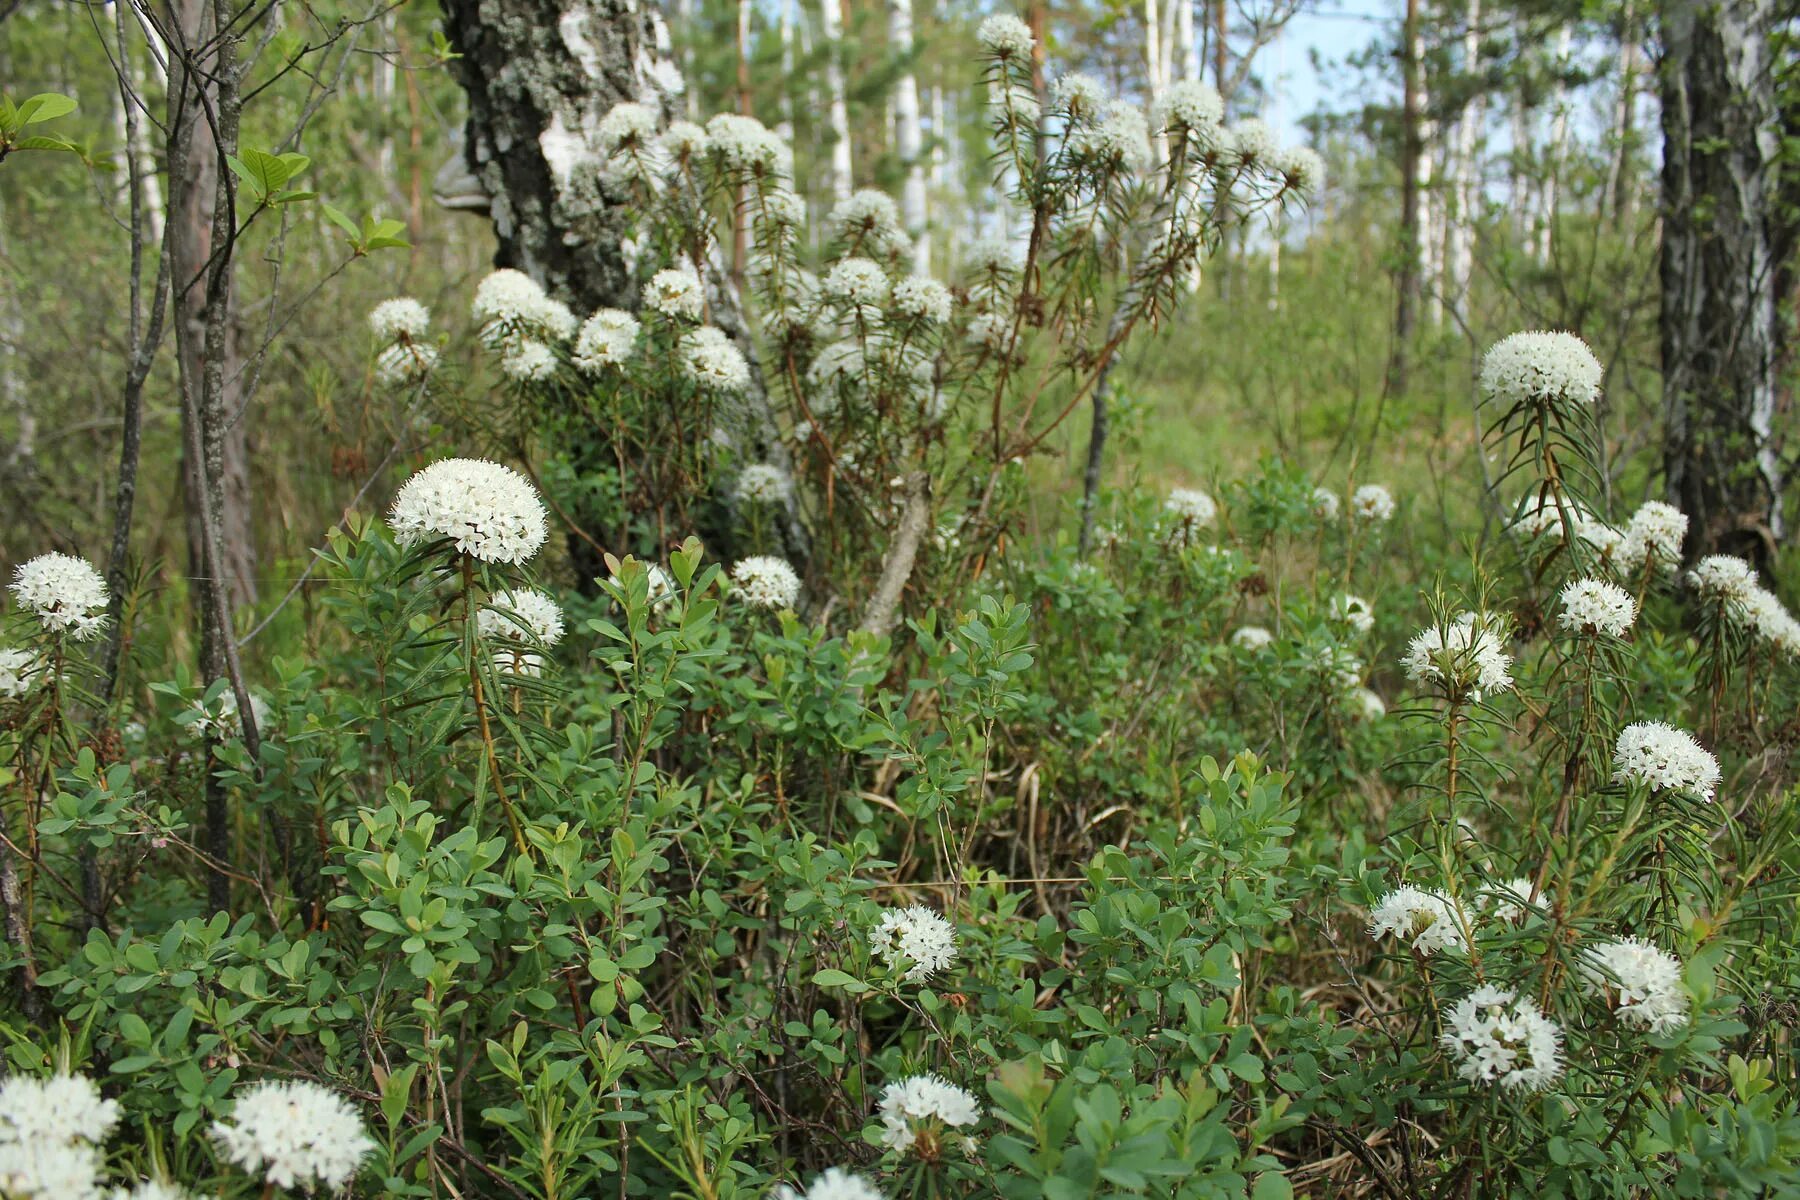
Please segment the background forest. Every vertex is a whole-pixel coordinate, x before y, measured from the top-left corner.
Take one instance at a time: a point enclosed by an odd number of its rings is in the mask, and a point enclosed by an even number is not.
[[[1189,1197],[1800,1196],[1800,1060],[1796,1060],[1800,624],[1790,615],[1796,234],[1800,232],[1800,11],[1791,2],[1147,0],[1141,5],[561,0],[0,4],[0,815],[0,1197],[171,1196]],[[1298,47],[1318,103],[1291,111]],[[1343,47],[1296,30],[1338,20]]]

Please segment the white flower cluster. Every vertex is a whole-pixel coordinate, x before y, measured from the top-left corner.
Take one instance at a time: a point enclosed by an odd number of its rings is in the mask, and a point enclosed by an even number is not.
[[[411,297],[397,297],[378,303],[371,311],[368,318],[371,329],[377,339],[384,342],[401,341],[415,341],[423,338],[428,331],[430,316],[428,307]]]
[[[1481,392],[1489,402],[1508,409],[1525,404],[1555,407],[1578,407],[1592,405],[1599,397],[1604,370],[1585,342],[1572,334],[1561,332],[1522,332],[1509,335],[1489,349],[1483,359],[1480,377]]]
[[[1754,634],[1770,644],[1778,652],[1789,655],[1800,655],[1800,623],[1773,592],[1759,586],[1753,588],[1742,603],[1740,620]]]
[[[1610,999],[1616,1016],[1623,1022],[1659,1034],[1669,1033],[1687,1024],[1689,1001],[1682,979],[1682,969],[1679,960],[1646,941],[1635,937],[1601,944],[1584,952],[1578,965],[1589,992]]]
[[[503,350],[500,361],[501,372],[514,381],[527,383],[542,382],[555,376],[558,365],[556,352],[549,344],[535,340],[525,339],[510,343]]]
[[[1511,923],[1517,923],[1529,915],[1532,909],[1544,907],[1549,901],[1548,893],[1540,894],[1533,880],[1521,877],[1492,885],[1484,891],[1484,899],[1492,906],[1493,914],[1499,920]]]
[[[1257,625],[1244,625],[1235,630],[1231,636],[1231,643],[1238,648],[1254,652],[1263,649],[1273,642],[1274,636],[1268,629]]]
[[[1107,97],[1107,91],[1101,81],[1091,75],[1078,72],[1070,72],[1059,76],[1051,86],[1051,105],[1078,120],[1096,116]]]
[[[1374,614],[1371,604],[1362,597],[1348,593],[1342,593],[1333,598],[1330,605],[1330,613],[1333,620],[1347,625],[1358,634],[1368,634],[1374,626]]]
[[[1755,569],[1745,560],[1736,556],[1716,554],[1701,558],[1686,576],[1686,581],[1701,600],[1739,609],[1747,603],[1758,584]]]
[[[622,310],[603,308],[591,315],[581,326],[574,345],[572,359],[575,366],[584,373],[594,375],[624,365],[632,356],[641,327],[637,318]]]
[[[1561,1073],[1561,1031],[1530,998],[1491,986],[1482,986],[1450,1008],[1440,1039],[1464,1079],[1477,1083],[1494,1083],[1510,1091],[1534,1092],[1546,1087]]]
[[[1024,59],[1030,56],[1035,40],[1029,26],[1016,17],[1005,14],[996,14],[985,18],[977,30],[977,40],[988,53],[1002,60]]]
[[[1216,89],[1202,81],[1193,78],[1175,81],[1165,92],[1159,105],[1158,122],[1169,131],[1194,136],[1209,144],[1218,141],[1225,113],[1223,100]]]
[[[1321,486],[1313,488],[1310,501],[1311,511],[1315,518],[1328,523],[1337,520],[1340,514],[1341,504],[1339,494],[1328,488]]]
[[[733,493],[740,502],[770,504],[778,504],[786,500],[793,490],[792,478],[785,470],[772,464],[759,463],[746,466],[739,473]]]
[[[1644,784],[1654,790],[1674,790],[1711,801],[1722,777],[1719,763],[1692,735],[1661,722],[1652,721],[1629,724],[1617,738],[1613,760],[1615,782]]]
[[[186,707],[193,718],[186,723],[185,731],[191,736],[197,738],[217,737],[223,739],[236,739],[243,733],[243,724],[239,717],[239,707],[234,688],[226,687],[210,705],[203,696],[198,697]],[[269,729],[273,714],[268,702],[259,694],[250,692],[252,717],[258,729],[264,731]]]
[[[1620,639],[1631,629],[1637,614],[1637,605],[1630,593],[1610,582],[1588,578],[1574,581],[1566,585],[1561,592],[1562,609],[1557,618],[1562,627],[1576,633],[1601,634]]]
[[[804,1192],[787,1185],[781,1185],[774,1191],[772,1200],[886,1200],[883,1192],[861,1176],[838,1167],[831,1167],[818,1176]]]
[[[872,320],[878,317],[880,308],[888,301],[889,283],[885,272],[873,260],[853,256],[838,261],[828,270],[821,283],[821,294],[845,306],[858,320]]]
[[[1378,693],[1366,687],[1358,687],[1351,696],[1352,714],[1362,721],[1374,721],[1386,716],[1387,708],[1385,702]]]
[[[1174,517],[1179,524],[1190,527],[1210,525],[1216,518],[1217,509],[1214,500],[1206,493],[1196,489],[1177,487],[1170,491],[1163,508]]]
[[[478,285],[471,304],[472,317],[478,324],[483,342],[491,348],[508,350],[523,342],[566,341],[575,333],[577,320],[567,306],[549,297],[537,282],[521,271],[505,268],[491,273]]]
[[[312,1189],[316,1184],[335,1192],[355,1177],[363,1161],[374,1148],[355,1109],[339,1095],[310,1081],[262,1081],[238,1094],[230,1120],[215,1122],[210,1131],[225,1158],[275,1187]]]
[[[756,179],[765,185],[774,185],[792,175],[792,152],[783,140],[754,118],[734,113],[719,113],[709,120],[705,129],[708,149],[729,172]]]
[[[481,637],[492,644],[499,666],[513,674],[536,676],[542,672],[544,658],[529,647],[553,647],[564,636],[564,617],[559,605],[546,593],[533,589],[506,589],[492,595],[487,605],[477,613],[476,628]]]
[[[484,459],[443,459],[416,472],[398,491],[388,521],[403,547],[446,538],[459,551],[486,562],[522,563],[536,554],[547,538],[546,511],[533,486],[520,473]]]
[[[0,700],[22,699],[35,685],[41,668],[38,656],[27,650],[10,647],[0,647]]]
[[[1689,525],[1689,518],[1674,506],[1658,501],[1649,501],[1642,504],[1629,521],[1618,552],[1618,560],[1623,569],[1634,571],[1648,565],[1670,571],[1680,562],[1682,547]]]
[[[434,344],[420,341],[408,340],[395,342],[384,347],[378,352],[375,363],[375,375],[378,382],[387,387],[401,387],[415,385],[427,379],[436,368],[439,361],[439,350]]]
[[[1365,484],[1355,489],[1351,496],[1350,509],[1352,516],[1358,521],[1384,523],[1392,518],[1396,510],[1394,498],[1386,487],[1376,484]]]
[[[1508,532],[1529,539],[1542,538],[1549,542],[1563,543],[1571,529],[1576,538],[1605,557],[1611,557],[1624,542],[1625,534],[1597,517],[1583,505],[1556,492],[1541,493],[1533,491],[1523,498]]]
[[[871,952],[891,970],[910,963],[904,978],[914,982],[926,980],[932,975],[951,966],[957,955],[957,937],[955,927],[943,916],[921,905],[915,905],[902,909],[884,909],[877,927],[870,934]]]
[[[700,320],[704,307],[704,293],[698,276],[692,268],[683,266],[663,269],[655,273],[644,289],[643,298],[645,305],[655,312],[669,318],[692,321]]]
[[[1416,682],[1440,684],[1448,698],[1480,700],[1485,695],[1512,688],[1511,663],[1499,626],[1493,618],[1479,618],[1473,613],[1462,613],[1449,627],[1428,627],[1414,636],[1401,662],[1408,677]]]
[[[893,199],[877,189],[862,189],[838,202],[827,215],[827,227],[832,237],[852,254],[886,258],[905,252],[907,241],[899,210]]]
[[[1094,120],[1081,122],[1071,134],[1068,142],[1071,153],[1102,169],[1135,173],[1143,170],[1150,163],[1149,126],[1141,111],[1134,105],[1120,99],[1108,99],[1101,104]]]
[[[683,333],[679,342],[684,371],[689,379],[703,389],[724,393],[739,393],[751,382],[750,368],[742,353],[723,330],[715,326],[702,326]]]
[[[1417,953],[1426,957],[1443,950],[1465,950],[1467,946],[1463,921],[1459,919],[1459,908],[1454,900],[1443,892],[1422,890],[1410,885],[1402,885],[1383,896],[1371,913],[1369,932],[1371,937],[1393,936],[1409,943]]]
[[[754,608],[769,610],[792,609],[799,599],[801,580],[785,560],[775,556],[749,556],[733,565],[730,572],[736,590],[748,605]]]
[[[892,290],[893,307],[902,317],[940,325],[949,321],[952,307],[952,295],[944,285],[928,277],[910,276],[895,283]]]
[[[10,589],[20,607],[32,614],[45,631],[54,634],[66,634],[78,641],[90,640],[104,628],[110,595],[105,579],[93,565],[80,557],[52,552],[30,559],[17,568]]]
[[[973,1095],[936,1075],[928,1074],[908,1077],[890,1084],[883,1091],[878,1110],[883,1125],[882,1144],[903,1155],[917,1143],[926,1142],[934,1156],[939,1146],[938,1140],[944,1128],[961,1128],[975,1125],[981,1117],[981,1107]]]
[[[1274,157],[1272,166],[1275,172],[1283,178],[1287,187],[1302,198],[1310,198],[1317,195],[1324,185],[1325,165],[1323,158],[1310,147],[1298,146],[1287,146],[1280,149]]]
[[[100,1175],[104,1164],[102,1145],[120,1118],[117,1102],[104,1099],[93,1081],[80,1075],[58,1075],[45,1079],[13,1075],[0,1084],[0,1194],[12,1200],[84,1200],[101,1195]]]

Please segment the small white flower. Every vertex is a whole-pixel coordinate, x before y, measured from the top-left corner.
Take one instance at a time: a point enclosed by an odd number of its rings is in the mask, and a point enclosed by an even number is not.
[[[1648,942],[1633,936],[1622,940],[1604,943],[1584,952],[1578,964],[1589,994],[1601,996],[1614,1005],[1614,1013],[1622,1022],[1660,1034],[1670,1033],[1688,1023],[1689,999],[1682,980],[1682,968],[1679,960]]]
[[[1416,634],[1401,662],[1409,678],[1419,683],[1437,683],[1451,699],[1466,697],[1478,701],[1486,694],[1509,689],[1514,684],[1510,672],[1511,663],[1498,624],[1492,618],[1479,619],[1472,613],[1463,613],[1447,628],[1429,627]]]
[[[678,161],[697,157],[704,154],[708,146],[708,139],[705,129],[694,123],[682,119],[670,123],[659,137],[659,145],[672,160]]]
[[[1717,759],[1690,734],[1661,722],[1652,721],[1630,724],[1622,731],[1616,743],[1613,761],[1615,781],[1628,784],[1640,783],[1654,790],[1675,790],[1711,801],[1722,776]]]
[[[23,698],[35,685],[40,670],[37,657],[31,651],[9,647],[0,647],[0,700]]]
[[[889,283],[886,275],[876,263],[866,258],[851,257],[841,260],[832,266],[821,281],[821,291],[825,296],[859,312],[878,309],[887,302],[889,291]]]
[[[978,28],[977,37],[980,44],[994,57],[1004,60],[1029,57],[1035,41],[1029,26],[1016,17],[1006,14],[996,14],[985,19]]]
[[[1164,509],[1169,513],[1183,526],[1208,526],[1215,520],[1217,511],[1216,504],[1208,494],[1196,489],[1178,487],[1172,489],[1164,504]]]
[[[948,288],[929,277],[911,276],[897,282],[892,289],[893,306],[903,317],[938,324],[947,323],[951,314],[952,299]]]
[[[11,1200],[100,1200],[105,1195],[100,1178],[105,1159],[100,1148],[83,1143],[38,1142],[6,1139],[0,1141],[0,1194]]]
[[[239,717],[239,707],[234,689],[227,687],[209,704],[204,695],[197,698],[187,706],[187,711],[193,714],[193,719],[185,724],[185,733],[197,739],[215,737],[225,740],[237,739],[243,734],[244,726]],[[257,728],[267,736],[273,714],[266,700],[254,692],[250,694],[252,717]]]
[[[1480,380],[1481,392],[1488,402],[1507,409],[1523,404],[1580,408],[1598,401],[1604,370],[1584,341],[1572,334],[1561,332],[1521,332],[1508,336],[1489,349],[1483,359]]]
[[[378,303],[369,313],[369,323],[372,331],[379,340],[386,342],[402,339],[417,341],[426,335],[429,325],[429,310],[422,303],[409,297],[398,297]]]
[[[761,177],[785,178],[790,173],[791,151],[782,140],[754,118],[734,113],[719,113],[709,120],[705,129],[709,148],[729,170]]]
[[[1731,555],[1709,555],[1699,560],[1686,576],[1687,583],[1703,601],[1739,607],[1746,603],[1758,585],[1756,571],[1747,561]]]
[[[1262,649],[1272,643],[1274,639],[1273,634],[1265,627],[1254,625],[1244,625],[1235,630],[1231,637],[1231,643],[1238,648],[1254,652]]]
[[[902,1155],[922,1140],[929,1148],[928,1153],[936,1155],[944,1128],[961,1128],[975,1125],[981,1117],[981,1107],[973,1095],[936,1075],[929,1074],[909,1077],[890,1084],[883,1091],[878,1110],[884,1128],[881,1137],[883,1144]]]
[[[375,373],[377,381],[386,387],[399,387],[415,385],[427,379],[435,369],[439,360],[439,352],[436,346],[425,342],[410,341],[391,344],[382,349],[376,358]]]
[[[1620,639],[1629,631],[1636,618],[1636,603],[1631,594],[1613,583],[1595,579],[1581,579],[1570,583],[1563,588],[1561,595],[1562,610],[1557,617],[1563,628],[1578,633],[1597,633]]]
[[[1442,950],[1466,950],[1466,940],[1455,902],[1446,894],[1403,885],[1384,895],[1372,912],[1369,930],[1370,937],[1394,936],[1409,943],[1419,954],[1427,956]]]
[[[1393,497],[1386,487],[1376,484],[1365,484],[1355,489],[1351,496],[1350,509],[1353,516],[1359,521],[1387,522],[1394,515],[1396,507]]]
[[[1284,147],[1276,153],[1272,165],[1273,170],[1282,177],[1289,189],[1303,198],[1312,198],[1322,187],[1325,174],[1324,159],[1309,147]]]
[[[978,314],[971,318],[968,328],[969,339],[979,345],[995,350],[1002,349],[1011,331],[1011,320],[1003,314],[988,312]]]
[[[1340,498],[1336,492],[1328,488],[1322,486],[1313,488],[1311,496],[1311,512],[1317,519],[1328,523],[1336,520],[1340,512]]]
[[[1070,151],[1094,160],[1107,169],[1135,172],[1143,170],[1149,162],[1148,126],[1142,113],[1136,106],[1126,101],[1116,99],[1105,102],[1096,122],[1075,132],[1069,139]]]
[[[586,374],[598,374],[609,368],[619,367],[631,359],[640,330],[640,323],[633,315],[618,309],[605,308],[597,311],[583,323],[575,341],[572,357],[575,366]]]
[[[128,1189],[123,1187],[115,1188],[111,1195],[111,1200],[195,1200],[194,1194],[179,1185],[157,1180],[144,1179],[138,1182],[135,1187]]]
[[[1485,985],[1459,1001],[1448,1012],[1440,1041],[1455,1061],[1460,1077],[1474,1083],[1497,1083],[1507,1090],[1532,1092],[1544,1089],[1561,1073],[1561,1031],[1527,996]]]
[[[1385,717],[1387,710],[1385,703],[1379,694],[1366,687],[1359,687],[1352,696],[1353,711],[1360,721],[1375,721]]]
[[[1800,623],[1773,592],[1759,586],[1753,588],[1741,606],[1741,621],[1757,636],[1768,643],[1779,652],[1789,655],[1800,654]]]
[[[1341,593],[1331,600],[1330,611],[1333,620],[1348,625],[1358,634],[1368,634],[1374,626],[1374,615],[1372,607],[1366,599],[1350,593]]]
[[[502,373],[516,382],[541,382],[554,376],[558,366],[556,354],[550,346],[533,339],[522,339],[510,343],[502,354],[500,365]]]
[[[105,579],[93,565],[79,557],[53,552],[33,558],[17,568],[10,589],[20,607],[30,612],[47,632],[59,634],[65,633],[79,641],[91,639],[103,628],[110,595]]]
[[[210,1129],[223,1157],[276,1187],[310,1189],[317,1184],[334,1191],[349,1183],[374,1147],[355,1109],[339,1095],[310,1081],[261,1081],[238,1093],[230,1120],[216,1122]]]
[[[1091,75],[1080,73],[1067,73],[1060,76],[1054,83],[1051,90],[1051,101],[1056,108],[1066,111],[1076,118],[1089,118],[1096,115],[1108,98],[1107,90],[1101,82]]]
[[[906,243],[903,226],[897,205],[889,195],[874,189],[862,189],[837,203],[827,215],[827,226],[834,239],[867,254],[883,257],[904,250]]]
[[[765,463],[747,465],[739,473],[734,492],[740,502],[775,504],[783,502],[792,493],[793,483],[790,475],[780,467]]]
[[[11,1075],[0,1084],[0,1140],[71,1145],[77,1143],[99,1144],[105,1142],[120,1117],[118,1102],[103,1098],[97,1084],[86,1076],[61,1074],[46,1078]]]
[[[669,317],[687,320],[699,320],[704,304],[703,290],[699,278],[691,268],[678,267],[658,271],[651,279],[644,292],[644,302],[652,310]]]
[[[565,634],[562,610],[548,594],[532,589],[512,589],[495,593],[477,614],[476,622],[478,634],[488,643],[499,668],[511,674],[536,676],[542,673],[545,659],[533,648],[555,646]]]
[[[641,149],[651,144],[655,138],[659,117],[656,111],[648,106],[633,102],[624,102],[615,105],[601,120],[595,130],[594,139],[596,146],[603,154],[612,155],[622,150]]]
[[[977,240],[969,245],[964,256],[968,269],[979,274],[1010,275],[1016,273],[1022,265],[1019,250],[1011,241],[1002,238],[986,237]]]
[[[518,270],[502,269],[489,274],[477,288],[471,307],[472,315],[479,325],[482,342],[491,348],[503,349],[519,338],[566,340],[574,332],[575,320],[567,306],[550,298],[536,281]]]
[[[1532,910],[1546,907],[1550,901],[1548,895],[1539,893],[1533,880],[1521,877],[1492,885],[1484,891],[1483,896],[1490,906],[1496,919],[1515,923],[1522,920],[1530,914]]]
[[[730,570],[735,589],[750,607],[768,610],[792,609],[798,600],[802,582],[784,559],[771,556],[752,556],[735,563]]]
[[[1671,569],[1680,562],[1682,547],[1689,525],[1689,518],[1674,506],[1658,501],[1647,501],[1630,518],[1619,554],[1620,565],[1633,572],[1648,563],[1665,570]]]
[[[545,507],[532,485],[518,472],[487,460],[444,459],[417,472],[398,490],[388,521],[401,545],[409,547],[422,542],[448,538],[458,551],[487,562],[521,563],[535,555],[548,537]]]
[[[1243,166],[1267,165],[1276,154],[1278,147],[1278,142],[1273,130],[1259,118],[1248,118],[1238,122],[1229,128],[1226,139],[1232,159]]]
[[[751,382],[750,368],[742,353],[724,331],[714,326],[703,326],[685,333],[680,344],[683,365],[688,378],[703,388],[730,393],[740,392]]]
[[[883,909],[878,926],[870,934],[871,952],[890,969],[898,969],[903,963],[910,964],[904,978],[910,981],[922,981],[952,965],[957,955],[957,937],[955,927],[941,915],[923,906],[916,905],[901,909]]]
[[[883,1192],[861,1176],[833,1166],[817,1177],[809,1188],[802,1192],[788,1185],[782,1185],[775,1190],[772,1200],[887,1200]]]
[[[1217,140],[1224,117],[1224,103],[1217,90],[1200,80],[1182,79],[1172,84],[1164,95],[1160,107],[1160,122],[1170,130],[1200,135],[1209,142]]]

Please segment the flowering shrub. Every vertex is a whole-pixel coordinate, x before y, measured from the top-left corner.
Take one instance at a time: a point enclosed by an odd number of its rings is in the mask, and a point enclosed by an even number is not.
[[[1651,502],[1617,524],[1587,432],[1603,371],[1568,334],[1527,334],[1496,346],[1481,376],[1506,538],[1484,558],[1425,576],[1393,550],[1414,496],[1374,478],[1320,479],[1278,462],[1245,477],[1099,494],[1093,552],[1024,533],[1031,462],[1136,327],[1155,324],[1225,224],[1316,188],[1321,166],[1190,82],[1148,117],[1075,75],[1038,111],[1025,25],[1002,15],[981,25],[996,142],[1025,238],[968,247],[952,286],[907,272],[908,236],[885,196],[860,192],[829,214],[828,261],[810,266],[781,141],[735,113],[696,127],[626,104],[600,122],[604,185],[635,204],[640,307],[577,316],[520,272],[496,271],[470,301],[469,356],[412,301],[371,314],[377,382],[417,390],[474,442],[543,446],[541,463],[440,456],[400,483],[384,520],[354,513],[321,551],[305,652],[272,656],[257,683],[155,678],[100,696],[89,654],[114,598],[90,564],[53,554],[17,570],[0,661],[9,1076],[0,1086],[0,1190],[11,1196],[210,1194],[895,1197],[1779,1194],[1800,1151],[1784,993],[1795,977],[1792,723],[1798,626],[1746,563],[1681,560],[1682,514]],[[756,340],[722,328],[714,248],[746,221]],[[563,537],[604,554],[569,588]],[[779,440],[757,446],[757,397],[771,397]],[[483,415],[483,372],[497,374],[506,412]],[[213,913],[199,897],[223,876],[232,909]]]

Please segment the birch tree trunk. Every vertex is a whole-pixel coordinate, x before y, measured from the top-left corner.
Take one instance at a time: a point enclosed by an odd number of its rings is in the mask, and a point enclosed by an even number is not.
[[[826,85],[828,96],[828,123],[832,140],[829,180],[832,195],[835,200],[847,199],[853,191],[853,164],[843,60],[843,26],[841,0],[821,0],[821,28],[826,46]]]
[[[1434,188],[1437,123],[1430,116],[1430,91],[1426,79],[1423,25],[1425,16],[1421,12],[1412,21],[1408,58],[1415,80],[1412,123],[1415,144],[1411,152],[1416,173],[1417,216],[1413,227],[1417,261],[1419,301],[1426,324],[1440,326],[1443,316],[1439,229],[1441,202]]]
[[[914,36],[912,0],[889,0],[889,36],[892,52],[901,57],[905,65],[894,86],[895,145],[898,155],[906,170],[901,199],[902,220],[914,241],[914,272],[923,275],[931,273],[931,253],[928,206],[920,120],[920,104],[914,65]]]
[[[1560,204],[1560,179],[1568,136],[1569,118],[1569,99],[1566,74],[1570,66],[1571,29],[1565,24],[1559,33],[1554,54],[1554,69],[1558,78],[1551,99],[1551,127],[1538,213],[1534,251],[1540,264],[1548,265],[1554,250],[1553,242],[1555,225]]]
[[[1481,198],[1480,165],[1476,160],[1486,113],[1486,90],[1478,87],[1472,92],[1458,119],[1453,158],[1455,177],[1448,191],[1455,210],[1447,231],[1446,252],[1447,289],[1454,313],[1466,323],[1469,316],[1469,291],[1472,280],[1474,225]],[[1466,13],[1466,24],[1462,41],[1462,71],[1467,79],[1480,79],[1482,72],[1480,49],[1481,0],[1470,0]]]
[[[1411,343],[1416,327],[1420,288],[1420,249],[1421,211],[1419,190],[1421,149],[1420,124],[1419,0],[1406,0],[1402,45],[1403,90],[1401,166],[1402,203],[1400,238],[1400,264],[1396,282],[1396,311],[1388,376],[1388,388],[1395,393],[1405,392],[1410,364]]]
[[[656,5],[612,0],[443,0],[446,33],[459,54],[453,68],[469,104],[462,150],[466,167],[481,191],[497,239],[496,264],[525,271],[581,314],[605,307],[637,307],[636,263],[623,242],[629,216],[600,187],[593,137],[600,121],[619,102],[636,101],[668,117],[685,89],[666,25]],[[789,462],[761,384],[754,348],[735,287],[716,260],[707,272],[708,314],[744,350],[757,380],[731,424],[742,456],[787,468]],[[585,586],[605,569],[586,539],[571,534],[567,541],[577,579]],[[782,525],[782,550],[799,565],[806,559],[806,535],[790,509]],[[590,443],[566,448],[578,464],[611,460],[597,428]],[[728,555],[732,548],[728,527],[700,531],[715,552]]]
[[[1634,191],[1630,177],[1633,148],[1640,55],[1640,35],[1634,2],[1626,0],[1620,19],[1620,68],[1611,124],[1611,152],[1602,198],[1603,214],[1609,215],[1621,226],[1628,224],[1633,207]]]
[[[1688,553],[1731,552],[1766,567],[1785,532],[1781,504],[1785,480],[1775,431],[1787,405],[1778,405],[1778,372],[1783,336],[1778,310],[1780,265],[1795,243],[1794,217],[1776,202],[1781,125],[1768,46],[1774,15],[1772,0],[1725,0],[1709,5],[1667,0],[1661,6],[1662,57],[1660,79],[1663,134],[1661,284],[1661,340],[1665,402],[1664,463],[1667,497],[1691,516]]]

